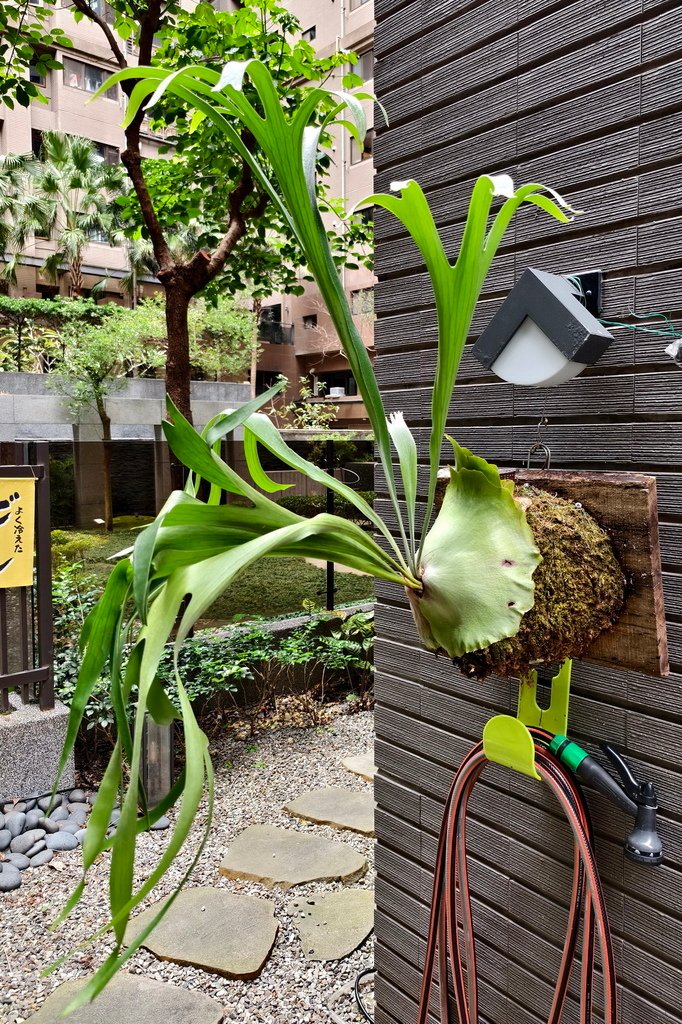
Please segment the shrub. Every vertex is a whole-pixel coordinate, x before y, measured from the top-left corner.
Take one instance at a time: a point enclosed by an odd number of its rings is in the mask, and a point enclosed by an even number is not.
[[[51,531],[53,564],[56,567],[81,563],[86,553],[107,543],[106,537],[88,533],[57,529]]]
[[[79,636],[85,617],[98,600],[100,593],[94,578],[84,573],[81,564],[76,563],[59,567],[54,571],[52,588],[53,606],[53,628],[54,651],[53,665],[55,696],[69,707],[75,690],[81,659],[79,645]],[[114,726],[115,719],[109,696],[108,680],[103,676],[95,687],[92,699],[85,708],[82,730],[82,738],[86,739],[91,753],[96,754],[101,746],[113,746]]]
[[[326,494],[294,495],[289,496],[285,494],[277,503],[301,516],[311,518],[318,514],[326,511]],[[343,518],[355,520],[362,523],[366,522],[360,515],[359,511],[346,500],[336,494],[334,502],[335,513]],[[372,505],[376,497],[376,491],[357,491],[359,495]]]
[[[319,724],[322,704],[331,683],[343,685],[348,702],[366,707],[371,692],[373,632],[373,612],[357,612],[346,615],[317,615],[285,635],[268,629],[263,622],[249,622],[226,631],[204,630],[187,640],[179,654],[179,669],[190,700],[196,705],[203,728],[215,733],[227,715],[236,711],[247,719],[253,735],[259,719],[276,707],[279,697],[291,697],[313,725]],[[86,573],[80,563],[60,564],[53,577],[54,643],[54,680],[56,697],[69,707],[73,696],[80,667],[79,637],[84,619],[101,595],[96,578]],[[85,708],[79,755],[89,761],[114,745],[115,717],[110,700],[108,679],[103,676],[94,687],[92,699]],[[178,705],[174,681],[173,652],[169,644],[158,670],[171,700]]]

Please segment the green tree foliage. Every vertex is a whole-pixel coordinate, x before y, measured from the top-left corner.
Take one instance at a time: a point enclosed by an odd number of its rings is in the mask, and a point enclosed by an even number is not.
[[[231,147],[226,147],[222,135],[210,121],[187,117],[180,100],[170,96],[154,111],[153,127],[163,127],[172,154],[170,160],[141,158],[140,133],[145,111],[139,108],[125,128],[127,145],[121,156],[132,183],[136,200],[124,199],[121,211],[134,228],[141,228],[153,247],[159,279],[165,290],[169,344],[167,374],[168,391],[179,409],[190,418],[189,388],[191,359],[188,314],[190,299],[197,294],[235,293],[248,286],[256,298],[280,289],[295,291],[301,287],[296,268],[304,264],[291,225],[255,179],[247,161]],[[130,39],[139,49],[139,65],[153,64],[172,71],[194,63],[219,71],[227,54],[239,60],[259,55],[272,70],[274,83],[286,109],[294,109],[301,101],[300,81],[323,81],[350,58],[341,52],[320,61],[309,43],[299,38],[300,27],[294,17],[275,0],[246,0],[236,11],[218,12],[210,3],[201,2],[189,11],[173,0],[163,6],[156,0],[111,0],[115,23],[111,26],[84,0],[72,0],[76,19],[87,18],[100,27],[116,64],[123,69],[129,65],[122,39]],[[181,224],[197,230],[196,247],[187,255],[173,250],[170,240]],[[259,150],[254,137],[234,120],[247,146]],[[335,249],[342,260],[346,230],[340,231]],[[121,83],[128,96],[133,95],[134,83],[128,80]],[[329,163],[329,153],[319,161],[322,172]],[[364,223],[356,231],[366,238]]]
[[[37,84],[30,81],[29,71],[32,67],[40,75],[44,75],[51,69],[62,68],[61,64],[56,60],[50,47],[67,47],[72,44],[61,28],[49,26],[49,20],[54,10],[56,0],[0,0],[0,102],[13,109],[16,103],[27,108],[32,100],[47,101]]]
[[[70,295],[79,297],[83,289],[82,261],[84,250],[93,236],[112,242],[119,238],[117,208],[112,202],[124,189],[125,177],[122,168],[102,162],[93,143],[88,140],[54,131],[43,133],[42,149],[39,157],[29,154],[10,154],[0,158],[0,213],[5,215],[0,221],[0,248],[11,255],[0,272],[5,280],[15,283],[17,266],[36,235],[51,238],[56,248],[44,261],[43,269],[50,280],[57,281],[64,270],[68,273]]]
[[[16,298],[0,295],[0,370],[22,372],[45,372],[53,368],[62,350],[62,333],[67,325],[75,322],[86,324],[98,321],[103,314],[103,308],[88,300]]]
[[[168,345],[163,300],[153,297],[130,309],[111,303],[104,306],[82,303],[76,305],[87,309],[87,317],[64,317],[59,328],[59,341],[50,380],[56,391],[62,395],[74,417],[78,420],[86,406],[95,409],[101,424],[103,447],[103,493],[104,519],[107,530],[113,529],[113,507],[111,489],[111,420],[107,410],[107,397],[121,387],[130,374],[151,375],[161,371],[166,362]],[[192,303],[189,310],[192,364],[201,376],[215,377],[219,371],[238,378],[245,375],[251,359],[251,322],[249,312],[235,307],[230,300],[219,301],[213,306],[200,299]],[[59,305],[67,308],[76,304],[67,300]]]

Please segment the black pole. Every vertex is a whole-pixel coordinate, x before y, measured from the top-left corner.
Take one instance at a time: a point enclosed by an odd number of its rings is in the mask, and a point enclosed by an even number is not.
[[[326,610],[333,611],[335,607],[334,593],[335,589],[335,574],[333,562],[327,561],[326,566]],[[334,475],[335,451],[334,453],[334,440],[329,438],[326,441],[326,468],[328,473],[332,476]],[[326,493],[326,512],[330,514],[334,514],[334,499],[335,497],[333,489],[327,488]]]

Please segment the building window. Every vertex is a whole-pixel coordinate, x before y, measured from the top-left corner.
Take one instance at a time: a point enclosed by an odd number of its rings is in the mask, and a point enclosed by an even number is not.
[[[280,377],[280,373],[278,371],[262,370],[256,370],[256,394],[261,395],[262,394],[277,383]]]
[[[303,328],[309,330],[317,328],[317,314],[309,314],[303,316]]]
[[[115,20],[115,11],[106,0],[88,0],[88,5],[94,14],[101,19],[104,19],[107,24],[113,25]]]
[[[69,87],[92,93],[96,92],[110,76],[109,72],[102,68],[65,57],[64,62],[64,84]],[[118,86],[114,85],[104,93],[104,97],[110,100],[118,100]]]
[[[350,0],[350,10],[352,11],[357,9],[362,6],[370,0]]]
[[[353,315],[360,315],[373,313],[374,305],[374,291],[373,287],[351,290],[351,311]]]
[[[41,159],[43,138],[43,131],[36,129],[31,129],[31,149],[33,156],[37,159]]]
[[[59,286],[55,285],[39,284],[35,287],[41,299],[54,299],[60,296],[60,291]]]
[[[373,128],[368,130],[365,136],[362,149],[358,146],[357,140],[351,136],[351,164],[356,164],[367,160],[371,160],[373,155],[373,146],[375,135],[375,131]]]
[[[103,244],[109,244],[109,238],[106,232],[105,232],[100,228],[92,228],[88,230],[88,237],[91,242]]]
[[[46,76],[35,67],[32,63],[29,68],[29,74],[30,82],[44,88],[46,85]]]
[[[374,49],[370,48],[359,55],[358,61],[353,69],[355,73],[359,75],[364,81],[368,81],[374,78]]]
[[[118,164],[120,160],[120,152],[118,148],[107,144],[94,142],[93,144],[96,151],[101,160],[101,162],[114,165]]]
[[[356,216],[367,225],[373,225],[374,221],[374,206],[367,206],[356,211]]]
[[[342,388],[344,396],[355,396],[358,394],[356,381],[352,373],[348,370],[323,372],[318,375],[318,384],[324,384],[323,392],[326,397],[341,397],[338,390]],[[336,396],[331,392],[336,391]]]
[[[314,25],[302,32],[302,38],[308,42],[312,42],[316,37],[316,26]]]

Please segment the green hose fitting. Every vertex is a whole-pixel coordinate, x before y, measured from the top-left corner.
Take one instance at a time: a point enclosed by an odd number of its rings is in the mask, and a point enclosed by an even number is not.
[[[576,772],[584,760],[590,756],[587,751],[582,748],[576,743],[564,735],[556,734],[549,745],[549,750],[564,764],[574,772]]]

